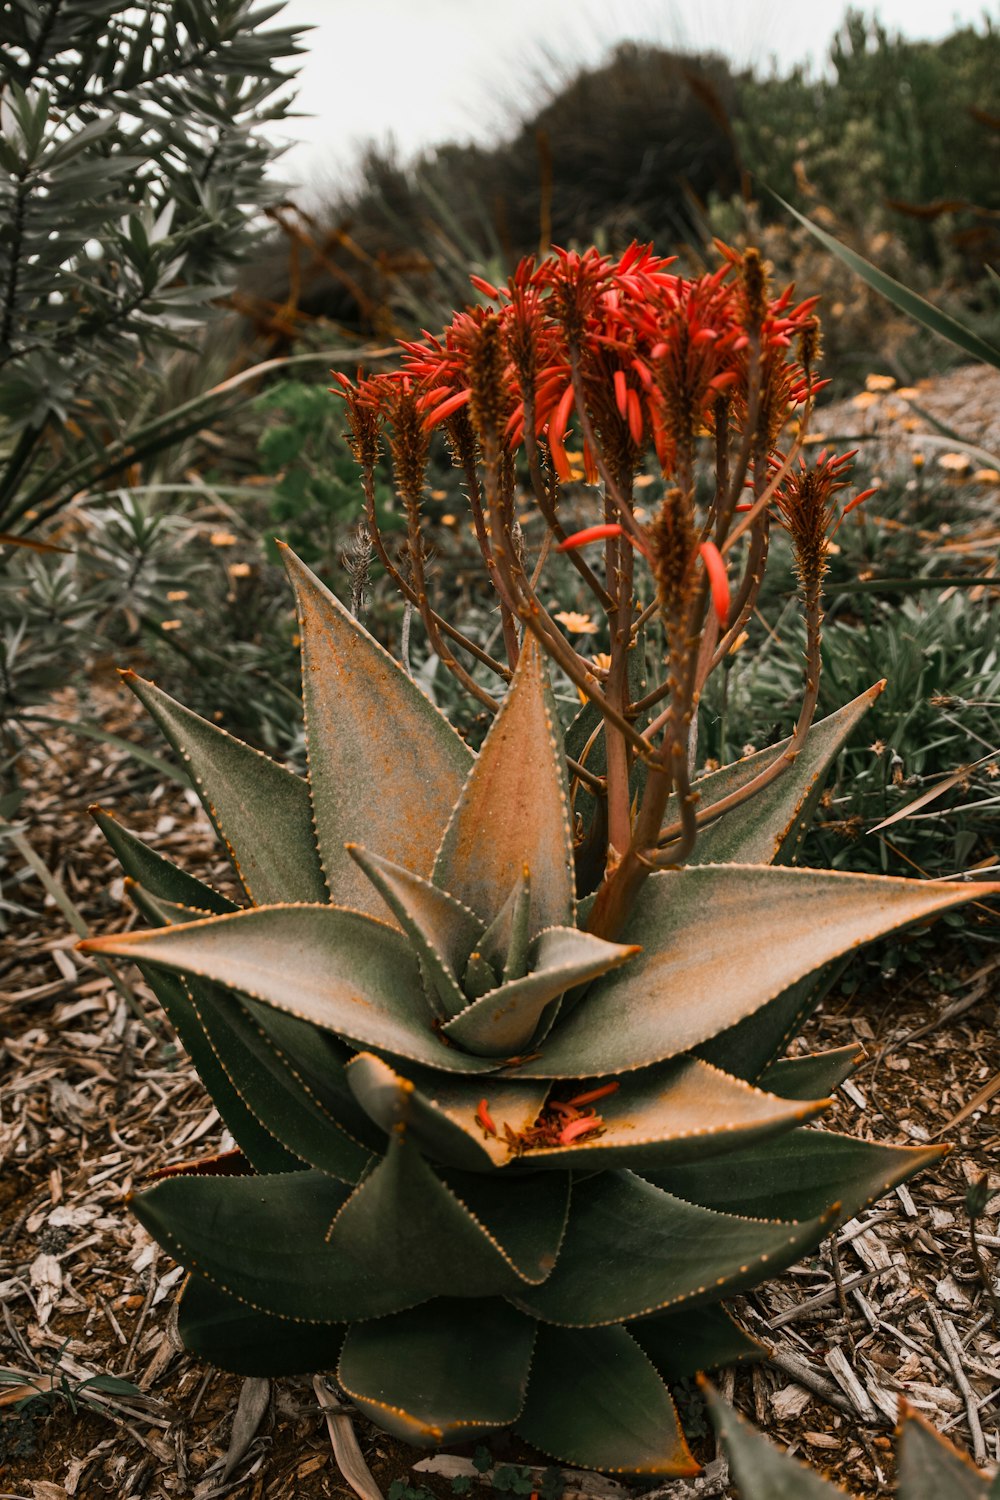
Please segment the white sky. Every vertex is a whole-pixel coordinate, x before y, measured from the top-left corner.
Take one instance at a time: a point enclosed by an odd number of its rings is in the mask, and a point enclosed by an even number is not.
[[[343,181],[356,159],[360,142],[394,138],[405,155],[445,140],[489,140],[505,133],[523,109],[530,110],[539,93],[532,85],[549,53],[570,72],[575,64],[597,62],[617,40],[644,40],[682,49],[721,51],[733,64],[767,71],[773,59],[782,72],[799,61],[821,71],[831,40],[845,13],[845,0],[669,0],[290,0],[274,24],[312,25],[299,76],[297,108],[305,117],[286,122],[274,132],[293,144],[276,168],[283,180],[318,187]],[[985,14],[1000,22],[1000,6],[976,0],[885,0],[873,7],[888,28],[914,38],[939,38],[962,24],[982,24]]]

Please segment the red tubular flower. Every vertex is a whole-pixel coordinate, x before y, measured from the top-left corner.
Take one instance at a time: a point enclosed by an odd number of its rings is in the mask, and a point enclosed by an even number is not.
[[[487,1098],[482,1098],[479,1103],[475,1115],[477,1122],[487,1135],[496,1137],[497,1133],[496,1127],[489,1113]]]
[[[730,592],[726,567],[718,548],[713,541],[704,541],[698,548],[709,579],[713,607],[721,630],[727,630],[730,607]]]

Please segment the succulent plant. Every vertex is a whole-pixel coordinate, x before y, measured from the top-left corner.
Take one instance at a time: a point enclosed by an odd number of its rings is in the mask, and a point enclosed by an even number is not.
[[[728,1457],[739,1500],[831,1500],[846,1493],[841,1488],[785,1454],[743,1420],[706,1383],[704,1390],[712,1419]],[[898,1458],[898,1500],[1000,1500],[1000,1476],[992,1478],[975,1467],[970,1460],[931,1427],[914,1409],[901,1401],[901,1435]]]
[[[725,643],[722,556],[678,486],[647,532],[614,481],[599,530],[608,547],[604,584],[578,559],[580,576],[596,586],[613,622],[609,667],[584,670],[538,600],[512,504],[512,447],[525,439],[540,509],[562,545],[568,539],[553,516],[560,483],[570,484],[563,437],[573,398],[601,417],[587,463],[603,464],[616,432],[633,467],[646,420],[664,473],[674,465],[691,482],[695,419],[674,420],[668,375],[645,384],[632,367],[645,355],[656,372],[670,354],[671,298],[711,315],[723,333],[700,353],[701,406],[711,408],[726,481],[717,491],[712,532],[724,542],[753,452],[750,576],[728,630],[753,600],[771,497],[802,535],[811,653],[817,633],[822,528],[843,460],[823,460],[797,478],[774,466],[772,431],[807,378],[783,367],[791,324],[771,311],[756,269],[749,314],[719,278],[680,284],[649,259],[586,263],[613,297],[588,306],[615,320],[636,293],[636,327],[647,343],[626,348],[630,381],[609,370],[610,403],[591,366],[579,364],[577,303],[534,301],[546,264],[511,283],[528,308],[523,326],[482,310],[457,319],[454,340],[409,352],[419,365],[388,383],[347,390],[367,494],[387,412],[398,488],[408,516],[405,571],[376,534],[378,554],[420,612],[432,644],[495,716],[477,755],[390,656],[294,555],[285,555],[298,604],[309,777],[303,781],[133,676],[128,679],[182,758],[246,891],[241,909],[96,812],[153,930],[91,940],[87,948],[135,959],[162,1002],[239,1150],[169,1171],[131,1200],[135,1215],[190,1274],[179,1308],[187,1346],[217,1365],[249,1375],[331,1370],[356,1405],[387,1430],[419,1445],[463,1440],[506,1426],[566,1463],[636,1474],[680,1475],[696,1471],[670,1395],[671,1382],[765,1352],[724,1310],[727,1295],[777,1273],[940,1149],[881,1146],[809,1126],[856,1058],[853,1048],[787,1059],[784,1047],[858,945],[994,889],[788,867],[828,766],[879,687],[814,725],[806,709],[790,739],[688,783],[691,708],[714,649]],[[419,514],[428,430],[445,421],[462,462],[487,572],[500,597],[505,669],[428,606]],[[668,679],[645,694],[643,623],[658,612],[666,627]],[[563,737],[545,658],[588,699]],[[649,556],[658,600],[643,612],[634,599],[631,546]],[[731,464],[722,451],[730,404],[758,436]],[[518,385],[502,354],[537,336],[546,351]],[[499,701],[457,663],[448,641],[504,679]],[[548,403],[544,420],[531,408],[528,374]],[[560,364],[559,328],[569,327],[568,364]],[[603,332],[588,344],[594,361],[606,358]]]

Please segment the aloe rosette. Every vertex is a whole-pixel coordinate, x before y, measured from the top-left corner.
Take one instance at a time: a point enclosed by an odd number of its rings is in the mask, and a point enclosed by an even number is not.
[[[394,1434],[422,1446],[465,1440],[505,1426],[561,1461],[625,1473],[679,1475],[696,1471],[670,1395],[670,1384],[696,1371],[765,1353],[727,1314],[723,1299],[798,1260],[844,1219],[938,1156],[938,1147],[887,1147],[811,1127],[855,1059],[854,1048],[783,1060],[784,1047],[856,946],[998,888],[880,878],[788,866],[832,759],[876,691],[813,726],[785,772],[707,828],[687,865],[650,875],[614,942],[590,932],[574,872],[575,839],[563,739],[542,655],[527,635],[512,681],[477,756],[409,677],[295,556],[286,554],[299,610],[309,769],[303,780],[133,676],[129,682],[180,756],[228,852],[248,902],[241,908],[146,847],[105,811],[96,812],[153,927],[85,945],[136,960],[166,1009],[239,1150],[172,1170],[132,1199],[133,1212],[188,1272],[179,1325],[188,1348],[225,1369],[259,1376],[329,1370],[361,1410]],[[778,745],[695,782],[702,809],[729,797],[783,751]]]

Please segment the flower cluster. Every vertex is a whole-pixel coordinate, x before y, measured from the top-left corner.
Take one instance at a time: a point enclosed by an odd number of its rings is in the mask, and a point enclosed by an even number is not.
[[[458,312],[442,335],[402,344],[401,370],[352,382],[336,377],[347,402],[356,447],[370,452],[371,417],[398,411],[400,384],[411,393],[426,430],[451,426],[465,413],[482,453],[524,451],[530,461],[541,444],[554,474],[564,484],[573,477],[565,441],[571,422],[577,425],[587,480],[625,487],[651,445],[664,478],[685,487],[696,438],[731,424],[745,425],[750,412],[769,451],[794,406],[810,401],[822,384],[792,351],[815,326],[815,297],[794,305],[791,288],[771,299],[755,254],[730,252],[716,272],[688,280],[670,269],[673,262],[635,244],[620,257],[561,251],[541,262],[525,259],[503,289],[473,277],[475,288],[492,304]]]

